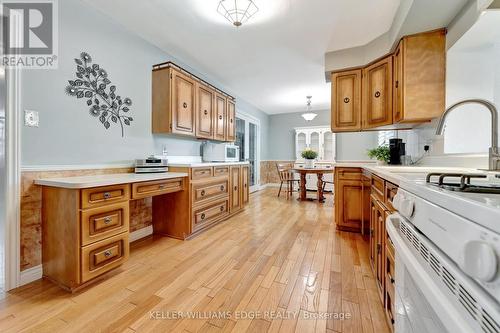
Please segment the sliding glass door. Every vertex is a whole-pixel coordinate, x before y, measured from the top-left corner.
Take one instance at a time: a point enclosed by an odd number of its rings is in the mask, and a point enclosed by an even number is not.
[[[260,169],[260,124],[259,120],[241,112],[237,112],[236,125],[236,140],[235,144],[240,147],[240,161],[248,161],[250,165],[250,192],[254,192],[259,189]]]

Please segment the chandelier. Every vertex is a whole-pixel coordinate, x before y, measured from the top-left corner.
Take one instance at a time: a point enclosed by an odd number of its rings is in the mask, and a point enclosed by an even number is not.
[[[254,14],[258,12],[258,8],[255,4],[253,0],[220,0],[217,10],[219,14],[220,14],[235,26],[238,27],[250,19]]]
[[[317,114],[311,111],[311,100],[312,96],[306,96],[307,100],[307,112],[302,114],[302,117],[307,121],[312,121],[317,115]]]

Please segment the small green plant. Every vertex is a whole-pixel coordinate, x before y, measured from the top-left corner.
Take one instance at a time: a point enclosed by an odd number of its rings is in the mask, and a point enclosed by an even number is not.
[[[371,159],[375,158],[379,161],[381,161],[388,162],[390,158],[390,152],[389,147],[384,145],[385,146],[380,146],[376,148],[370,149],[368,151],[368,157]]]
[[[307,149],[303,151],[302,152],[301,154],[302,158],[312,160],[317,158],[318,154],[317,152],[311,149]]]

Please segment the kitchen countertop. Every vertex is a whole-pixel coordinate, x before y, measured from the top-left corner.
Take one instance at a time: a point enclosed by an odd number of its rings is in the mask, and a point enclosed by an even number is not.
[[[68,177],[48,178],[36,179],[34,184],[46,186],[73,189],[79,189],[113,185],[149,181],[177,178],[188,177],[188,173],[167,172],[165,173],[143,174],[127,173],[123,173],[99,175]]]
[[[246,165],[250,163],[248,161],[244,161],[242,162],[201,162],[171,163],[166,164],[170,167],[206,167],[216,166],[237,165]]]

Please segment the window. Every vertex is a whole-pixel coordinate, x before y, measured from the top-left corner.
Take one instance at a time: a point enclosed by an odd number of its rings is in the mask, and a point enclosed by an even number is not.
[[[378,134],[378,144],[379,146],[384,145],[389,145],[389,140],[393,138],[396,138],[396,131],[394,130],[390,131],[379,131]]]

